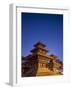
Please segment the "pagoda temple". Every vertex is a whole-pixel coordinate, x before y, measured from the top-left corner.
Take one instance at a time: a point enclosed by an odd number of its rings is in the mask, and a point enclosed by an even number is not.
[[[48,55],[49,50],[46,49],[46,45],[39,41],[40,42],[38,42],[33,46],[35,47],[31,50],[31,54],[25,57],[22,56],[22,66],[21,64],[22,71],[22,75],[21,73],[22,77],[37,76],[42,76],[57,75],[62,75],[63,73],[63,65],[62,61],[60,61],[58,57],[52,54],[53,55]]]

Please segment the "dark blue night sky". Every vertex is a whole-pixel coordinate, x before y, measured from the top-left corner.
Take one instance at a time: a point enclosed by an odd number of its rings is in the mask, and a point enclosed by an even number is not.
[[[53,54],[59,57],[61,61],[62,60],[63,62],[63,15],[55,14],[48,14],[32,13],[22,13],[21,16],[22,14],[21,18],[22,22],[21,20],[22,26],[22,43],[21,41],[22,47],[22,56],[28,56],[26,55],[30,54],[30,50],[33,49],[33,46],[36,42],[41,41],[45,44],[48,50],[50,51],[49,54]]]

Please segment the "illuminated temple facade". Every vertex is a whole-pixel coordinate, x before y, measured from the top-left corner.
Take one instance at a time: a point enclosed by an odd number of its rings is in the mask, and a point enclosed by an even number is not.
[[[38,76],[43,76],[58,75],[63,75],[63,65],[62,61],[59,60],[57,56],[53,55],[48,55],[48,51],[49,52],[45,47],[47,46],[45,45],[41,42],[37,42],[34,46],[35,47],[31,50],[31,54],[25,57],[22,56],[22,63],[21,67],[22,73],[21,72],[22,77]]]

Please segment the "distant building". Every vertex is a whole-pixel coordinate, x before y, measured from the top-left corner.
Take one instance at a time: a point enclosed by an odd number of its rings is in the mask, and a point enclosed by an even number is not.
[[[63,73],[63,65],[62,61],[59,60],[58,57],[57,57],[54,55],[50,55],[46,54],[49,52],[46,48],[45,50],[46,44],[45,46],[42,42],[38,42],[34,45],[34,49],[31,50],[31,53],[33,53],[25,57],[22,57],[22,66],[21,64],[22,68],[22,75],[21,73],[22,77],[37,76],[41,76],[56,75],[62,75]]]

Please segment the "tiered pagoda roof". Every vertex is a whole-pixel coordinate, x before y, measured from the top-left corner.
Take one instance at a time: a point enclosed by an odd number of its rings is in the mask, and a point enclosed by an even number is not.
[[[47,53],[48,51],[49,50],[45,49],[46,45],[39,41],[40,42],[37,42],[34,46],[34,48],[30,51],[33,53],[38,52],[38,50],[41,50]]]
[[[41,42],[40,40],[39,42],[38,42],[33,46],[38,47],[40,44],[42,47],[46,47],[46,45]]]

